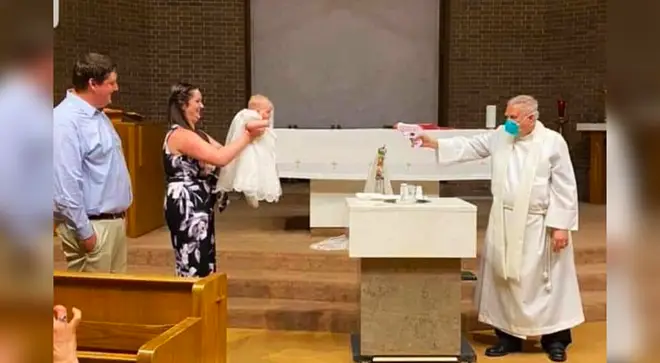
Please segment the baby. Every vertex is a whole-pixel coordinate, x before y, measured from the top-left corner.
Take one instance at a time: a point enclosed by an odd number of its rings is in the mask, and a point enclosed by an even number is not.
[[[231,142],[246,127],[266,127],[264,134],[251,143],[235,160],[221,169],[217,189],[224,192],[234,191],[241,192],[245,195],[246,200],[250,206],[257,208],[261,199],[270,202],[277,202],[281,194],[281,188],[277,171],[275,155],[275,144],[276,138],[273,128],[273,119],[274,107],[272,102],[265,96],[257,94],[251,97],[246,108],[238,112],[233,120],[227,135],[227,143]]]
[[[272,126],[272,119],[273,105],[271,101],[266,97],[262,95],[256,94],[251,97],[248,102],[248,109],[256,111],[260,115],[266,126]]]

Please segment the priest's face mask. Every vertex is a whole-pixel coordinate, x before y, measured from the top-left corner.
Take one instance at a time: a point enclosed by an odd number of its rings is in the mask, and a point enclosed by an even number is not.
[[[525,112],[521,110],[518,106],[513,106],[509,105],[505,112],[506,121],[504,125],[505,131],[515,137],[524,136],[530,133],[533,128],[535,123],[534,116],[534,112]]]

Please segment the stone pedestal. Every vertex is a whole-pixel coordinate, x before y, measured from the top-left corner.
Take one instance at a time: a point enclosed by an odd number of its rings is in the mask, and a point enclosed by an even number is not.
[[[361,272],[361,302],[360,306],[361,348],[362,354],[367,356],[384,355],[406,355],[415,356],[460,355],[461,337],[461,259],[362,259],[360,264]]]
[[[385,202],[365,201],[348,197],[350,238],[349,243],[349,256],[360,259],[361,281],[360,321],[360,355],[365,356],[457,356],[461,354],[461,258],[476,258],[476,206],[456,198],[432,198],[429,203],[406,205]]]

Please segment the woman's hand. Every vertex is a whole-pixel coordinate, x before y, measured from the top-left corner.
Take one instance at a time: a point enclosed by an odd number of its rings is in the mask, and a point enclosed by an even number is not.
[[[245,128],[248,133],[251,140],[253,140],[261,136],[265,131],[265,130],[268,126],[268,121],[264,122],[263,120],[259,121],[251,121],[247,123],[246,124]]]
[[[250,121],[246,123],[245,128],[251,133],[258,132],[259,130],[262,134],[264,130],[264,129],[269,126],[269,121],[267,120],[253,120],[255,121]]]
[[[213,173],[215,170],[216,166],[212,164],[200,161],[200,165],[202,169],[201,174],[201,175],[206,176],[213,174]]]

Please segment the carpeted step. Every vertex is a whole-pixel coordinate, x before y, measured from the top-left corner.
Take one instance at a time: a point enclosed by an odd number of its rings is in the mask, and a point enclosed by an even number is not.
[[[313,301],[338,302],[359,302],[359,282],[357,273],[341,273],[283,271],[248,270],[227,271],[229,282],[229,296],[236,297],[282,299],[291,299]]]
[[[229,302],[229,326],[233,328],[251,328],[279,330],[328,331],[340,333],[354,332],[359,326],[359,303],[305,301],[305,300],[239,298],[230,297]],[[582,294],[585,316],[587,321],[606,321],[606,292],[588,292]],[[478,322],[476,311],[471,301],[462,301],[462,325],[464,330],[473,331],[490,329],[487,325]]]
[[[281,270],[305,272],[310,271],[339,272],[358,272],[358,264],[356,260],[348,258],[347,252],[319,251],[310,250],[306,253],[290,252],[240,250],[220,251],[217,256],[219,268],[227,270],[242,269],[256,270],[260,269],[272,271]],[[170,273],[174,267],[174,255],[171,248],[138,245],[128,247],[128,266],[157,266]],[[63,262],[64,258],[61,250],[57,244],[54,248],[54,262]]]
[[[358,327],[359,304],[355,303],[325,302],[298,300],[264,299],[240,298],[229,298],[228,303],[228,309],[229,327],[236,328],[250,328],[278,330],[327,331],[331,332],[346,333],[356,331]]]
[[[234,297],[285,299],[293,299],[334,302],[352,302],[359,301],[359,274],[353,273],[297,272],[293,271],[236,270],[238,271],[227,271],[229,282],[229,296]],[[596,291],[606,291],[606,264],[578,266],[578,280],[581,292]],[[472,299],[477,281],[464,281],[462,285],[463,297],[467,299]]]
[[[607,260],[607,251],[606,246],[602,243],[586,243],[574,247],[574,259],[576,266],[599,264],[604,264]],[[462,266],[464,270],[478,271],[482,253],[481,248],[481,244],[479,244],[478,252],[476,258],[464,259],[462,261]]]
[[[308,301],[335,302],[359,302],[359,275],[355,273],[302,272],[294,271],[242,270],[226,271],[228,275],[228,291],[230,297],[266,299],[292,299]],[[606,291],[607,281],[606,264],[578,266],[578,278],[581,292],[600,291]],[[136,274],[163,275],[173,275],[173,269],[160,266],[134,266],[129,266],[129,273]],[[469,300],[473,298],[477,281],[463,281],[462,286],[462,293],[463,299]],[[56,269],[64,269],[66,265],[56,262]]]
[[[578,283],[580,288],[581,293],[590,292],[606,291],[607,287],[607,273],[606,275],[607,265],[604,263],[598,264],[577,266]],[[477,282],[464,281],[462,285],[462,295],[464,299],[473,299]]]
[[[218,252],[218,267],[229,271],[238,269],[255,270],[261,269],[272,271],[301,271],[340,272],[349,273],[358,271],[358,260],[348,258],[347,252],[309,251],[304,253],[296,252],[287,252],[248,250],[231,250]],[[169,273],[173,270],[174,262],[173,252],[170,247],[138,246],[129,246],[128,259],[128,265],[162,266],[163,270]],[[606,246],[602,244],[583,244],[575,247],[575,262],[577,266],[606,263]],[[479,263],[479,258],[463,260],[463,268],[467,270],[478,271]],[[54,260],[59,263],[64,259],[59,246],[54,246]]]

